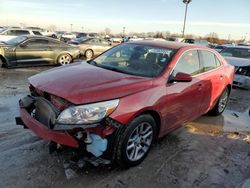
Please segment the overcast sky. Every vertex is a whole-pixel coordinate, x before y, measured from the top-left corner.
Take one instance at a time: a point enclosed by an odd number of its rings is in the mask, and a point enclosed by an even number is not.
[[[70,30],[70,24],[73,24],[73,30],[81,31],[84,26],[84,31],[91,32],[96,32],[103,31],[107,26],[115,33],[122,32],[122,27],[126,27],[126,32],[170,31],[172,33],[181,33],[183,24],[185,6],[182,0],[87,0],[11,0],[0,0],[0,25],[13,25],[20,26],[20,23],[24,23],[27,26],[36,26],[47,27],[54,24],[58,30]],[[240,39],[246,36],[250,39],[250,0],[193,0],[189,5],[187,18],[186,33],[201,35],[205,35],[212,32],[218,33],[220,37],[226,38],[230,37],[236,39]]]

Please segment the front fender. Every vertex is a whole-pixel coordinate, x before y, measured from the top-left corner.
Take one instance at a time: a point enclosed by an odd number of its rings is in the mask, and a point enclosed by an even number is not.
[[[118,106],[114,112],[110,115],[110,117],[123,124],[128,125],[133,119],[141,114],[145,113],[147,111],[152,111],[157,112],[160,117],[160,118],[162,122],[162,115],[160,111],[162,105],[161,102],[161,98],[164,96],[166,87],[158,85],[160,86],[152,86],[152,88],[143,91],[121,98]]]

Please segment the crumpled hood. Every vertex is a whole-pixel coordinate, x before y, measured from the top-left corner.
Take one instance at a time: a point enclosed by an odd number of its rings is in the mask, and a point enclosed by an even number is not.
[[[88,64],[84,62],[74,63],[70,65],[52,69],[38,74],[29,78],[30,83],[36,88],[40,90],[63,98],[74,104],[82,104],[95,102],[102,101],[119,98],[144,90],[152,86],[152,78],[147,78],[120,73],[108,70]]]
[[[250,59],[241,58],[233,57],[224,57],[227,61],[228,63],[234,66],[239,67],[246,66],[250,66]]]

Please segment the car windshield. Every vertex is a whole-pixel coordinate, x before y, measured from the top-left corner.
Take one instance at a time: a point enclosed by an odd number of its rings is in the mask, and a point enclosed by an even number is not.
[[[241,58],[245,58],[250,59],[250,48],[226,48],[220,52],[222,56],[235,57]]]
[[[25,36],[20,36],[16,37],[7,41],[6,40],[6,44],[10,45],[14,45],[14,46],[19,44],[23,42],[23,41],[27,39],[27,37]]]
[[[104,68],[118,72],[122,72],[122,73],[140,76],[147,77],[155,77],[161,74],[170,61],[172,57],[175,52],[175,50],[165,48],[161,48],[136,44],[123,44],[115,47],[93,60],[89,63],[103,68]]]

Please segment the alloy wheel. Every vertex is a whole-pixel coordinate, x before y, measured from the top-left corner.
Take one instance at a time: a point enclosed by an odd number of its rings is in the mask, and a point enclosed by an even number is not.
[[[219,102],[219,109],[218,107],[219,112],[225,111],[224,110],[227,104],[228,98],[228,93],[226,89],[221,96]]]
[[[87,50],[85,53],[85,55],[87,59],[91,59],[93,57],[93,53],[92,50]]]
[[[136,161],[141,159],[148,151],[151,145],[153,138],[153,130],[152,126],[148,123],[146,122],[144,122],[142,123],[136,127],[130,136],[127,143],[126,152],[127,156],[130,161]]]
[[[71,61],[71,57],[68,55],[66,54],[59,57],[59,62],[61,65],[65,65],[70,63]]]

